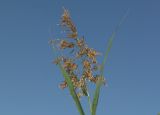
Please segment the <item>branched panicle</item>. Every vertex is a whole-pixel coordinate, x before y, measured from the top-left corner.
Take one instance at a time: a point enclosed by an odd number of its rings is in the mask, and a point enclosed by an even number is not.
[[[65,9],[64,8],[64,12],[61,18],[61,22],[60,24],[67,32],[67,38],[65,39],[66,38],[59,40],[54,40],[57,42],[52,41],[54,46],[55,45],[58,46],[60,50],[59,52],[63,51],[64,52],[71,49],[74,51],[68,54],[69,55],[64,55],[62,54],[56,58],[53,62],[55,65],[61,64],[62,66],[68,74],[69,75],[75,89],[79,89],[77,92],[77,96],[80,97],[87,94],[85,90],[86,90],[87,81],[94,83],[96,83],[100,75],[98,75],[96,71],[100,70],[99,69],[97,62],[96,56],[100,54],[95,50],[91,48],[89,48],[85,41],[84,37],[78,37],[78,35],[76,27],[72,21],[69,12]],[[68,87],[67,83],[68,82],[64,81],[58,86],[62,89]]]

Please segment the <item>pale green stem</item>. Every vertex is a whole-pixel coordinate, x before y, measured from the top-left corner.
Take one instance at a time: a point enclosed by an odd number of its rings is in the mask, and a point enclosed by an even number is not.
[[[88,96],[88,101],[90,109],[90,113],[92,113],[92,108],[91,99],[89,95]]]

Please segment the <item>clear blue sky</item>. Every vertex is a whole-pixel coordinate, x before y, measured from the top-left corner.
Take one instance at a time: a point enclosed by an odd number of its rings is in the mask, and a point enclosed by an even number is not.
[[[76,24],[80,35],[84,35],[90,46],[97,49],[103,53],[108,38],[121,18],[129,7],[130,11],[127,19],[123,24],[118,32],[108,59],[105,71],[106,78],[109,86],[102,89],[100,103],[98,107],[97,115],[156,115],[160,110],[160,51],[160,6],[160,0],[78,0],[0,0],[0,115],[79,115],[70,96],[68,91],[59,89],[58,85],[63,79],[57,67],[51,63],[53,59],[53,53],[48,44],[48,40],[59,35],[57,34],[59,30],[57,24],[62,13],[62,6],[66,7],[70,11],[72,18]]]

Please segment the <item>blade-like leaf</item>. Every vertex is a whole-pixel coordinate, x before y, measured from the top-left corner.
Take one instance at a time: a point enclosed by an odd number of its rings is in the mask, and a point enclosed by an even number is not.
[[[67,83],[68,87],[70,91],[70,93],[72,96],[75,102],[77,108],[80,114],[81,115],[85,115],[85,114],[82,107],[80,102],[76,93],[73,85],[69,75],[68,74],[61,65],[62,64],[59,64],[60,70],[61,68],[61,74],[62,72],[63,76],[65,79]]]
[[[113,38],[114,40],[117,31],[121,25],[123,21],[124,21],[128,14],[129,10],[128,10],[125,15],[124,15],[115,29],[111,35],[111,37],[109,39],[108,45],[106,46],[108,46],[106,50],[105,56],[101,66],[101,70],[100,71],[101,77],[96,84],[96,90],[95,91],[93,100],[92,105],[92,113],[90,114],[95,115],[96,115],[96,113],[99,97],[101,85],[103,84],[103,78],[104,70],[104,66],[107,60],[108,56],[109,53],[112,46]]]
[[[98,81],[96,85],[96,90],[95,91],[93,100],[92,105],[92,115],[96,115],[96,111],[98,103],[100,91],[101,86],[103,83],[104,82],[103,79],[104,66],[106,62],[109,52],[111,48],[113,39],[115,35],[115,32],[113,32],[113,33],[109,40],[108,47],[106,51],[104,59],[101,66],[101,71],[100,69],[101,73],[100,71],[101,77]]]
[[[93,115],[96,115],[96,111],[99,98],[100,90],[100,88],[103,82],[102,83],[102,79],[99,79],[96,85],[96,90],[95,91],[93,100],[92,105],[92,110],[91,108],[92,112],[91,114]]]
[[[115,31],[114,31],[109,39],[108,45],[106,46],[108,46],[106,50],[105,56],[101,66],[101,70],[100,71],[102,72],[100,72],[102,76],[104,73],[104,67],[108,57],[108,55],[111,49],[112,45],[113,39],[115,36]]]
[[[99,97],[100,91],[101,85],[102,85],[104,81],[103,80],[104,66],[108,57],[109,52],[112,46],[113,39],[115,36],[115,31],[114,31],[109,39],[108,45],[105,55],[104,59],[102,63],[100,71],[101,77],[98,81],[96,85],[96,90],[95,91],[93,100],[92,105],[92,115],[96,115],[96,113]]]

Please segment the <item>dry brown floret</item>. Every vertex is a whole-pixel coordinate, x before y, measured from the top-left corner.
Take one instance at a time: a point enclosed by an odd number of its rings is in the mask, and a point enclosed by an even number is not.
[[[74,44],[72,43],[70,43],[64,40],[63,39],[60,43],[60,48],[62,49],[69,48],[73,48],[74,46]]]
[[[66,60],[63,65],[64,68],[67,69],[74,71],[73,70],[77,69],[77,64],[73,63],[73,61],[71,60]]]
[[[84,46],[85,45],[84,38],[80,39],[77,39],[77,46],[81,47],[80,48]]]
[[[60,88],[63,89],[67,87],[67,82],[65,81],[63,82],[59,85]]]
[[[91,64],[88,60],[84,60],[83,63],[84,70],[85,69],[90,69],[91,68]]]
[[[93,81],[94,81],[95,78],[93,76],[92,71],[88,70],[89,71],[86,71],[85,70],[84,75],[88,80]]]

